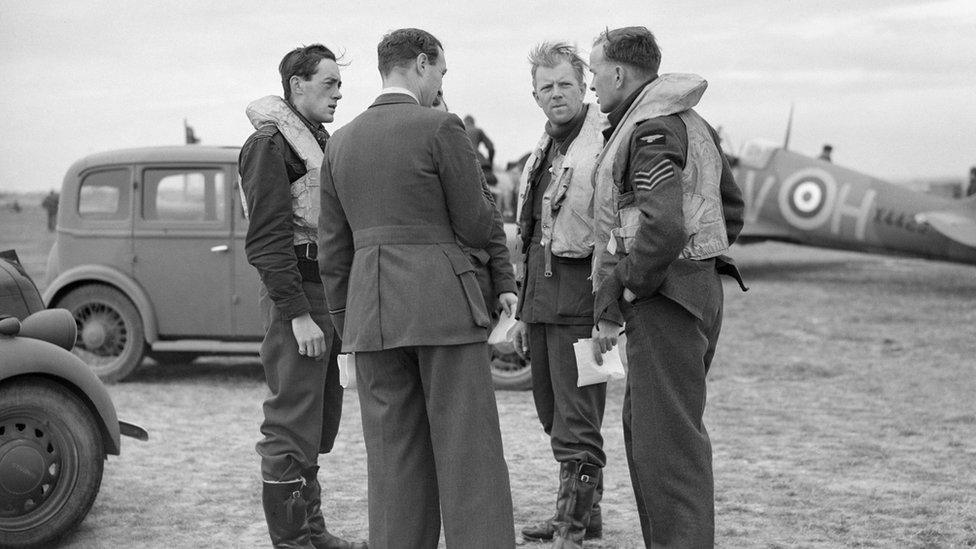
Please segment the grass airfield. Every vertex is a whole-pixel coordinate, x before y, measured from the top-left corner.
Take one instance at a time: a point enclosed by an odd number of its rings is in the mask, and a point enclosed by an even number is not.
[[[731,280],[726,282],[725,325],[710,376],[706,421],[713,445],[716,489],[716,541],[718,547],[975,547],[976,535],[976,267],[767,243],[732,249],[751,291],[742,294]],[[64,542],[63,547],[268,547],[260,501],[260,479],[255,446],[266,387],[258,360],[247,358],[203,358],[189,364],[160,366],[149,360],[128,381],[109,387],[120,417],[149,429],[148,443],[125,438],[121,456],[109,458],[100,494],[86,520]],[[497,401],[513,489],[516,529],[552,514],[557,469],[528,392],[497,392]],[[326,516],[333,531],[357,540],[367,536],[366,468],[357,394],[347,390],[342,424],[334,452],[321,460]],[[620,381],[610,383],[604,432],[607,455],[604,538],[586,547],[625,548],[642,546],[623,448],[620,413],[624,385]],[[16,248],[35,280],[43,285],[46,254],[53,240],[40,207],[23,199],[23,212],[0,211],[0,249]]]

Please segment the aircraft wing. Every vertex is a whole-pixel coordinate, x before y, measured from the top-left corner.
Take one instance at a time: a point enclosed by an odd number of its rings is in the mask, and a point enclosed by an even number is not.
[[[916,214],[915,219],[917,223],[926,223],[940,233],[953,240],[970,247],[976,247],[976,212],[972,211],[938,211],[924,212]]]

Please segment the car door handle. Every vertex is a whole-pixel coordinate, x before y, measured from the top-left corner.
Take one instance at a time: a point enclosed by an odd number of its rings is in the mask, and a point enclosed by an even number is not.
[[[219,245],[211,247],[210,251],[214,253],[224,253],[228,251],[229,247],[226,245]]]

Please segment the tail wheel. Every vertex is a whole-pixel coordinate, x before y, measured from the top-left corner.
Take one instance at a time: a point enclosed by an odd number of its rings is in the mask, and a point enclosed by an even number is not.
[[[60,300],[57,306],[68,309],[76,320],[78,336],[73,352],[88,364],[102,381],[108,383],[123,380],[138,367],[145,355],[146,345],[142,321],[137,309],[127,297],[116,289],[100,284],[90,284],[73,290]]]

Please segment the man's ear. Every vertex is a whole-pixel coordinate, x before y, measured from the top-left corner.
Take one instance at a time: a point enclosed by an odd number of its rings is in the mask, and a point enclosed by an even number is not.
[[[416,58],[415,63],[415,67],[419,74],[424,74],[429,63],[429,59],[426,53],[420,53]]]
[[[615,87],[619,89],[623,87],[626,79],[627,74],[625,68],[617,64],[614,68],[614,81]]]
[[[289,79],[289,85],[291,92],[291,96],[302,95],[304,93],[300,85],[303,80],[300,76],[296,75],[292,75]]]

